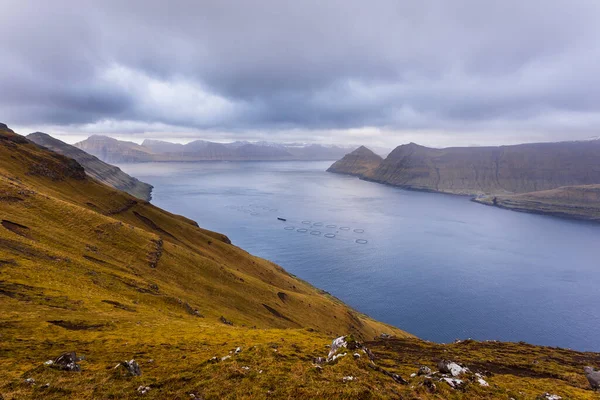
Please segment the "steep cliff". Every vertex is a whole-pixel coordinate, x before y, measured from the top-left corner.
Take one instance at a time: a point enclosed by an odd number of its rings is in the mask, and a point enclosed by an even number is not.
[[[128,175],[118,168],[102,161],[96,157],[84,151],[41,132],[36,132],[27,136],[28,139],[39,145],[70,158],[75,160],[84,167],[86,174],[116,189],[124,191],[138,198],[148,201],[151,199],[152,186]]]
[[[374,181],[412,189],[471,195],[521,193],[553,189],[559,187],[600,183],[600,141],[581,142],[541,143],[494,147],[472,147],[436,149],[420,146],[413,143],[399,146],[371,173],[367,173],[362,177]]]
[[[373,152],[365,146],[360,146],[360,147],[348,154],[347,154],[341,159],[335,162],[327,171],[337,173],[352,175],[362,177],[367,176],[373,172],[380,165],[383,160],[383,158]]]

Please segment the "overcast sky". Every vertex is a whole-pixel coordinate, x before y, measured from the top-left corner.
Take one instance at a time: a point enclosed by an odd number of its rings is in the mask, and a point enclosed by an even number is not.
[[[95,132],[138,141],[148,137],[183,141],[198,138],[217,140],[257,140],[359,143],[392,147],[410,141],[436,146],[490,144],[579,139],[600,135],[600,0],[464,0],[376,1],[353,0],[327,1],[216,1],[122,1],[37,1],[5,0],[0,3],[0,119],[22,134],[41,129],[71,143]]]

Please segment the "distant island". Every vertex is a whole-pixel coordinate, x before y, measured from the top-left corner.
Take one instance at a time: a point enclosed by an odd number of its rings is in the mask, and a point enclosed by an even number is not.
[[[490,147],[459,147],[438,149],[421,146],[414,143],[398,146],[384,159],[362,146],[335,162],[327,171],[356,176],[362,179],[408,189],[472,196],[475,202],[513,210],[595,221],[600,221],[600,140],[591,140]]]
[[[186,144],[181,144],[158,140],[145,140],[141,145],[133,142],[119,140],[106,136],[94,135],[74,146],[109,163],[168,162],[221,161],[284,161],[288,160],[307,161],[328,161],[340,159],[353,147],[315,144],[288,144],[273,142],[255,142],[239,141],[228,143],[219,143],[201,140],[197,140]]]

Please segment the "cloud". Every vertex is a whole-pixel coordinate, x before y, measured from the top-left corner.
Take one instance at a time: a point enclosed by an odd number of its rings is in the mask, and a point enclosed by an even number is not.
[[[356,138],[392,145],[406,138],[422,135],[421,142],[460,143],[571,139],[597,135],[600,121],[599,65],[600,50],[595,43],[600,31],[597,21],[600,5],[596,0],[518,1],[445,0],[363,2],[352,0],[282,2],[274,0],[238,1],[78,1],[56,0],[52,2],[3,2],[0,6],[0,35],[6,39],[0,45],[0,118],[10,124],[69,133],[104,132],[127,134],[153,132],[182,137],[230,136],[234,138],[298,138],[320,141]]]

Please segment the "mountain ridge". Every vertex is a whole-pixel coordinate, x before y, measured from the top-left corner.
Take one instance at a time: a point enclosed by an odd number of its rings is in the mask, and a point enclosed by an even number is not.
[[[74,159],[82,165],[88,175],[116,189],[124,191],[143,200],[150,201],[151,199],[152,186],[128,175],[119,168],[106,163],[80,149],[59,140],[43,132],[35,132],[27,136],[28,139],[39,145],[66,156]]]

